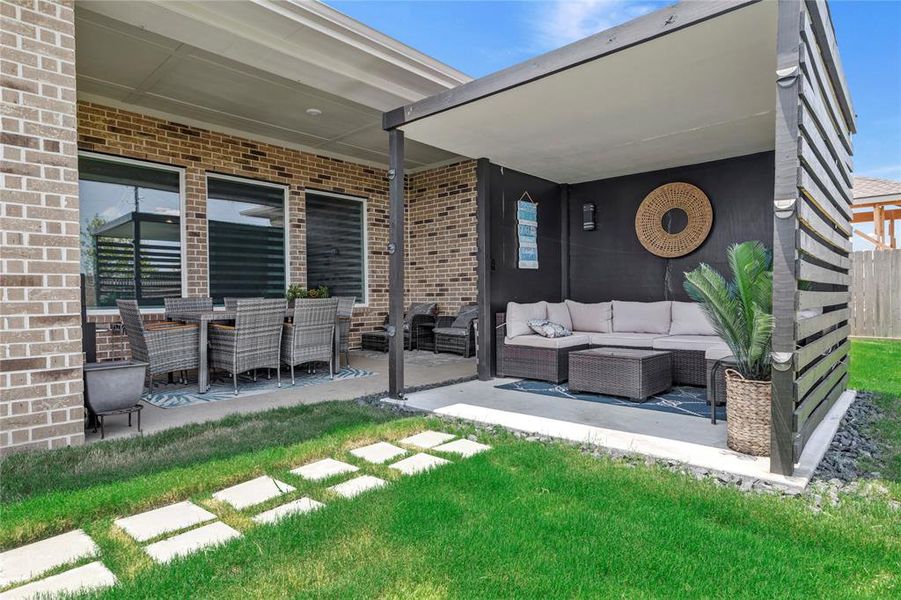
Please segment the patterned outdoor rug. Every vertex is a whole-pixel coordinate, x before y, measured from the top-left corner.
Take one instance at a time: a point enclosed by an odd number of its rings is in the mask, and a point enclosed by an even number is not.
[[[152,395],[143,394],[143,400],[157,407],[167,409],[245,397],[280,390],[287,390],[338,381],[371,376],[374,372],[346,367],[336,373],[333,380],[329,376],[327,370],[319,369],[318,373],[310,374],[297,368],[295,372],[295,383],[292,387],[290,376],[287,371],[282,371],[282,387],[278,388],[274,371],[271,379],[266,379],[264,369],[258,370],[258,381],[254,382],[249,374],[239,375],[239,394],[236,398],[231,379],[214,379],[209,390],[204,394],[198,393],[196,380],[184,384],[176,383],[172,384],[162,383],[155,387]]]
[[[495,386],[499,389],[510,390],[538,394],[560,398],[566,398],[634,408],[694,416],[710,419],[709,406],[706,402],[706,388],[680,386],[674,387],[668,392],[650,397],[643,403],[631,401],[625,398],[581,392],[577,393],[570,392],[566,383],[559,384],[530,380],[521,380],[516,382]],[[717,419],[725,421],[726,417],[725,406],[717,406]]]

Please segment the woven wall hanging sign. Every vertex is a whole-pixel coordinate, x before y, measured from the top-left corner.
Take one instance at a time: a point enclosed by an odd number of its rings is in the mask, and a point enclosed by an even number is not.
[[[711,203],[705,193],[697,187],[687,183],[678,182],[661,185],[644,198],[636,214],[635,225],[637,237],[645,249],[657,256],[667,258],[683,256],[698,248],[707,237],[712,226],[713,214]],[[663,221],[668,212],[677,208],[687,215],[687,225],[680,231],[671,234],[664,228]]]

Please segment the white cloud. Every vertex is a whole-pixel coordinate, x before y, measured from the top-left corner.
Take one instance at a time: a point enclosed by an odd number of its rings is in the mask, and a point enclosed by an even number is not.
[[[535,37],[534,43],[543,50],[557,48],[615,26],[652,11],[672,2],[625,0],[557,0],[547,3],[535,4],[533,14],[529,20]]]

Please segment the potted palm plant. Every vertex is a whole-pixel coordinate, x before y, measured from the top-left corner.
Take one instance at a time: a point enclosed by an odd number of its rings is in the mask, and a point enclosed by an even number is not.
[[[771,406],[771,342],[773,326],[772,305],[772,254],[759,241],[749,241],[730,246],[727,251],[731,281],[727,281],[722,275],[708,265],[703,263],[693,271],[685,274],[684,288],[690,297],[699,304],[718,334],[730,347],[736,367],[726,370],[727,425],[728,447],[746,454],[765,456],[769,453]]]

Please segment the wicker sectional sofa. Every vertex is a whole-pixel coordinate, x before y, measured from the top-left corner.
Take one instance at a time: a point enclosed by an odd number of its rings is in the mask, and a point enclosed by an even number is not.
[[[708,355],[721,355],[726,347],[722,339],[718,337],[697,304],[689,302],[666,301],[658,302],[630,302],[616,301],[586,304],[568,300],[558,303],[539,302],[528,304],[508,303],[507,312],[496,314],[497,368],[498,376],[528,378],[560,383],[568,379],[568,353],[592,347],[629,347],[670,351],[673,358],[673,380],[675,384],[699,386],[707,386]],[[528,325],[531,319],[544,319],[564,325],[574,335],[558,338],[546,338],[532,332]]]

